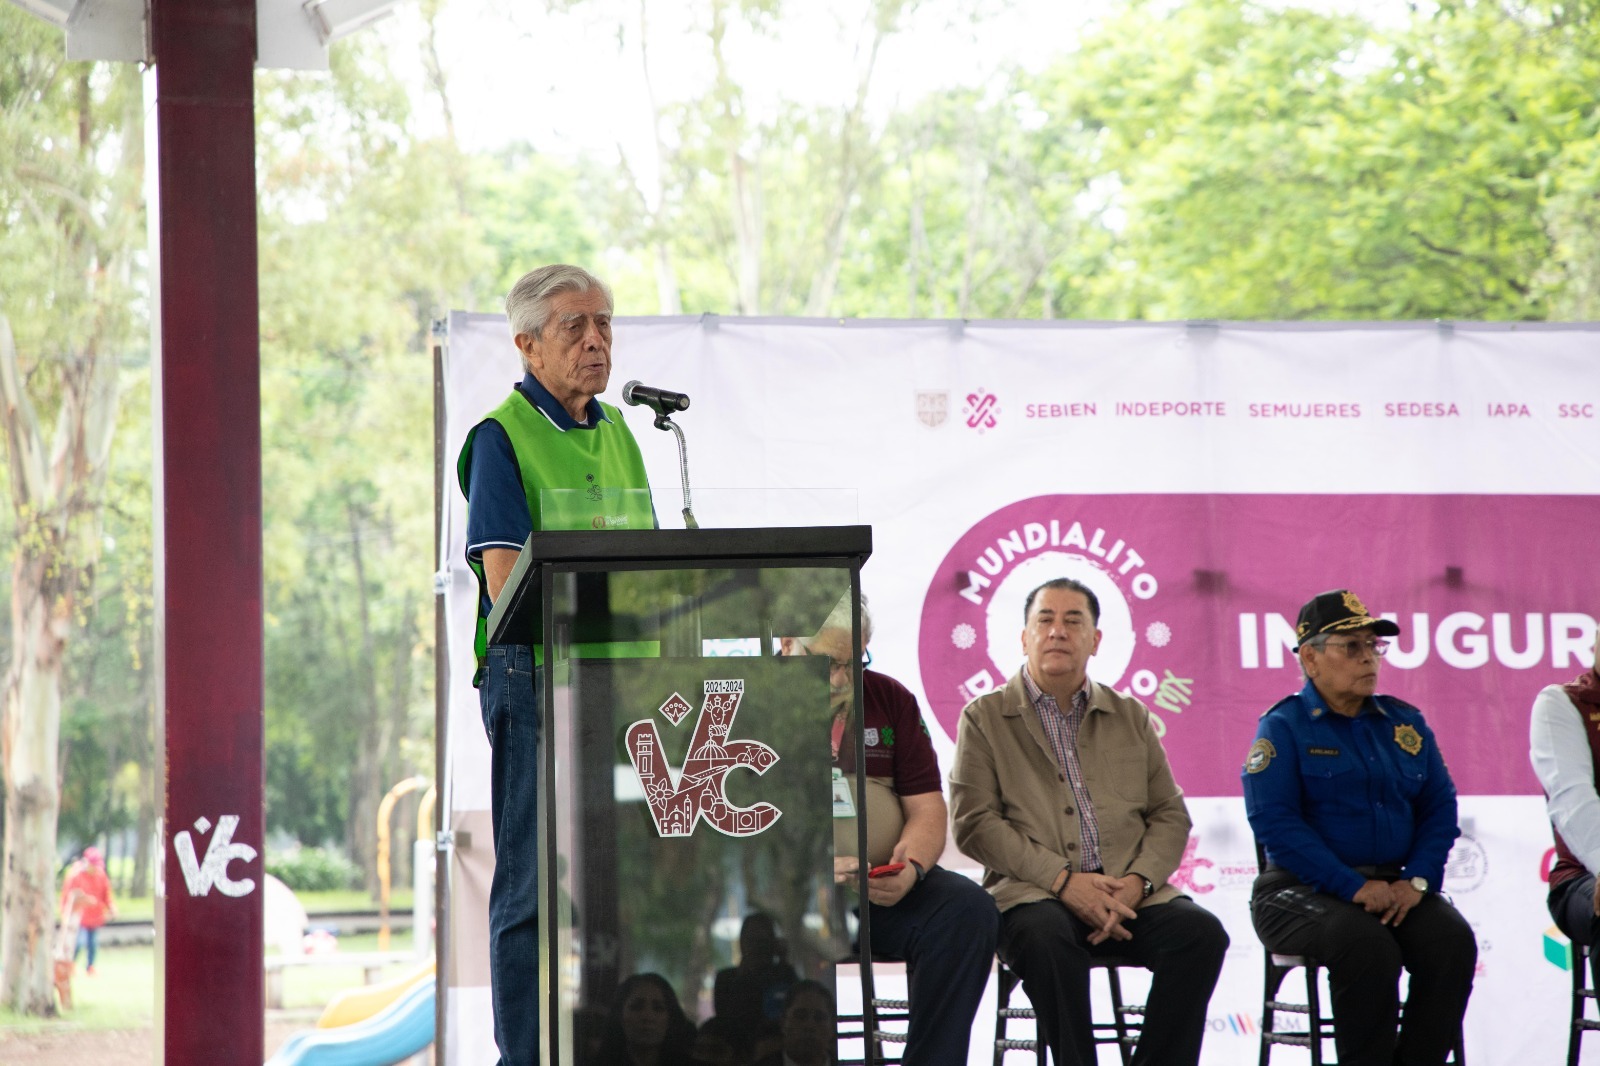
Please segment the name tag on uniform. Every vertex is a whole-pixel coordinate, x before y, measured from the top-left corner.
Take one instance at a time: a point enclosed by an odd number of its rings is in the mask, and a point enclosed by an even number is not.
[[[839,768],[835,767],[832,772],[833,817],[837,819],[842,818],[854,818],[857,814],[848,782]]]
[[[1307,755],[1318,756],[1331,756],[1336,757],[1341,754],[1340,749],[1323,747],[1311,747],[1307,749]]]

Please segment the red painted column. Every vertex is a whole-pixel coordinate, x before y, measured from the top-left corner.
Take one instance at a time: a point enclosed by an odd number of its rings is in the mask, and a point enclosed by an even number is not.
[[[160,1061],[177,1066],[258,1066],[263,1060],[263,605],[259,349],[253,78],[257,0],[150,0],[149,11],[157,140],[156,249],[158,268],[156,522],[157,649],[165,763],[163,898],[157,904]]]

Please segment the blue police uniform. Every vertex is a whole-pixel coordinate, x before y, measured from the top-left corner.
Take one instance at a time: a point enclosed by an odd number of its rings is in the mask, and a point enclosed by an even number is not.
[[[1349,901],[1367,880],[1356,867],[1392,867],[1397,878],[1423,877],[1435,890],[1440,884],[1451,845],[1458,835],[1456,793],[1432,733],[1416,708],[1392,696],[1375,695],[1354,719],[1333,713],[1310,682],[1297,694],[1282,700],[1263,716],[1243,775],[1247,813],[1256,836],[1265,846],[1268,860],[1292,871],[1314,888]]]
[[[1279,702],[1263,716],[1242,773],[1247,816],[1267,861],[1252,893],[1252,915],[1259,936],[1270,952],[1316,955],[1329,969],[1339,1061],[1343,1064],[1441,1063],[1457,1041],[1475,966],[1477,946],[1469,925],[1438,892],[1452,841],[1458,836],[1456,792],[1433,735],[1418,709],[1392,696],[1370,696],[1353,718],[1333,712],[1309,680],[1300,692]],[[1425,878],[1429,892],[1398,924],[1389,926],[1351,901],[1368,880],[1395,881]],[[1404,1026],[1398,1028],[1398,975],[1402,965],[1412,974]]]

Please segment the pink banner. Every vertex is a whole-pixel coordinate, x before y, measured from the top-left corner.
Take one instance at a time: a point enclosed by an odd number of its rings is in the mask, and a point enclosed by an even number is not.
[[[954,737],[960,710],[972,697],[1002,685],[1019,668],[1026,592],[1055,576],[1073,577],[1092,587],[1100,600],[1103,641],[1088,670],[1092,678],[1141,697],[1155,715],[1180,785],[1193,796],[1238,796],[1239,771],[1260,714],[1303,683],[1291,645],[1299,606],[1318,592],[1348,586],[1374,612],[1397,620],[1403,631],[1390,648],[1379,689],[1420,706],[1437,735],[1460,793],[1484,795],[1538,793],[1526,752],[1530,702],[1543,685],[1572,678],[1589,666],[1600,605],[1600,499],[1590,496],[1174,494],[1160,495],[1040,496],[1010,504],[972,524],[936,569],[922,606],[919,653],[923,685],[936,720]]]

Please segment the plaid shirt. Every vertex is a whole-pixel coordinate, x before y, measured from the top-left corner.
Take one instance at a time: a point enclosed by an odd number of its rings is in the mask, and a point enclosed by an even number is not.
[[[1082,852],[1076,868],[1080,871],[1097,871],[1101,869],[1099,834],[1093,801],[1082,776],[1078,750],[1078,735],[1089,705],[1091,683],[1086,676],[1083,686],[1073,695],[1071,712],[1063,712],[1055,698],[1036,686],[1025,664],[1021,672],[1023,683],[1073,793],[1079,813]]]

